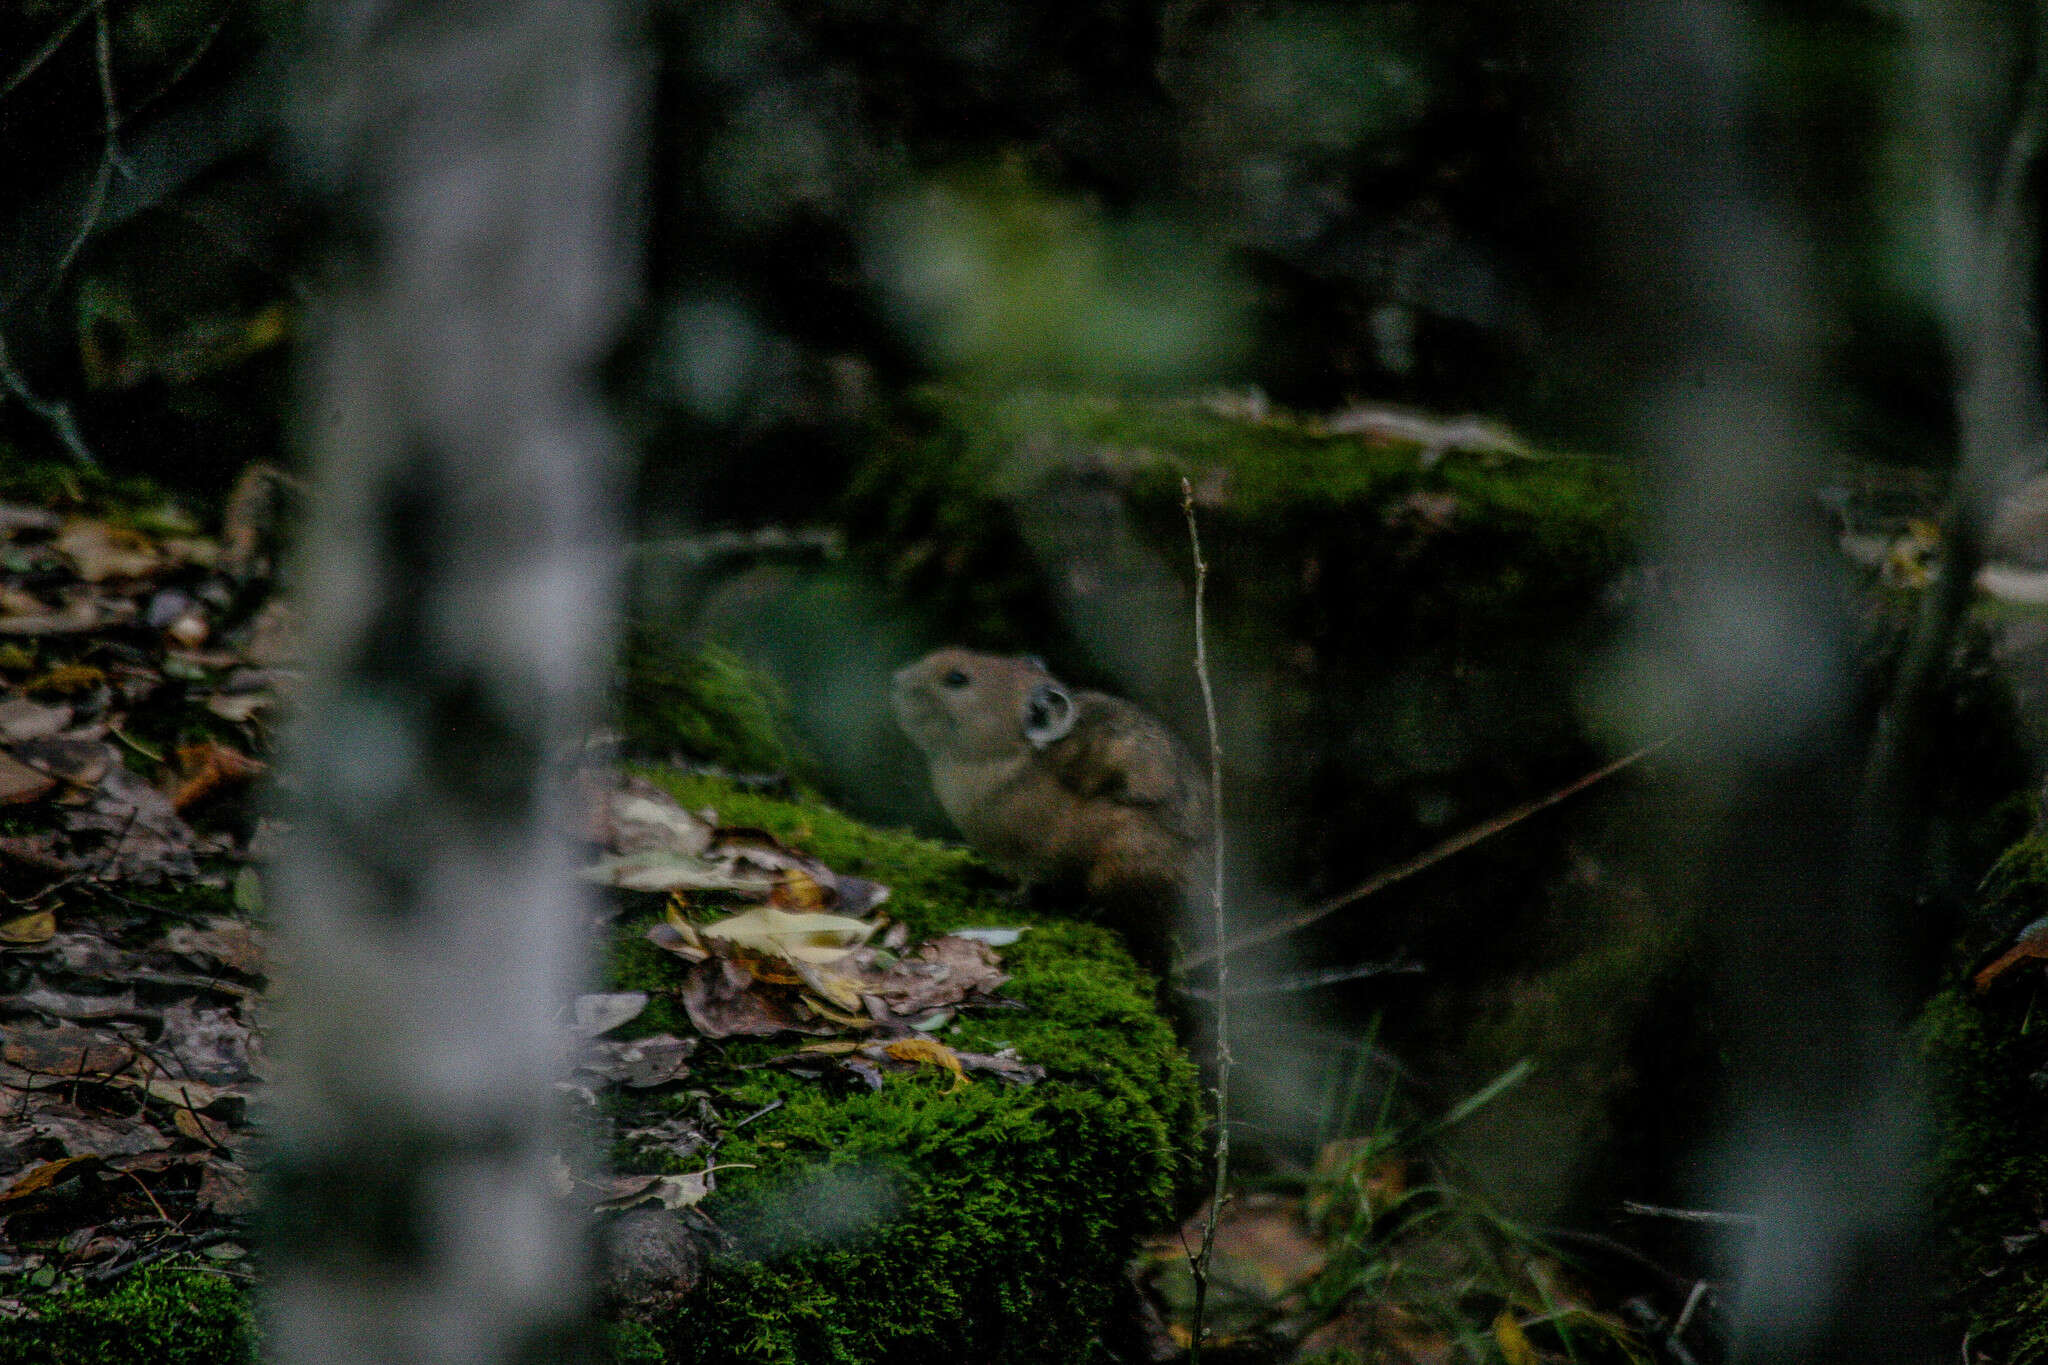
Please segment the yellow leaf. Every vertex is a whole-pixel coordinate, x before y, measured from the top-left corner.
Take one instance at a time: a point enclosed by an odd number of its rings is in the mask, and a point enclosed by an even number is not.
[[[0,924],[0,944],[19,946],[35,946],[49,941],[56,933],[54,911],[45,909],[24,915]]]
[[[969,1083],[956,1053],[949,1047],[932,1039],[920,1037],[886,1043],[884,1049],[888,1056],[897,1061],[938,1066],[953,1073],[955,1080],[947,1094]]]
[[[703,949],[697,925],[686,917],[688,902],[681,891],[671,893],[665,906],[664,915],[665,921],[676,930],[686,944],[694,949]]]
[[[759,953],[815,964],[826,964],[840,960],[867,939],[876,927],[873,923],[842,916],[818,913],[791,913],[765,905],[701,927],[701,933]]]
[[[857,982],[841,974],[820,966],[797,961],[796,969],[806,986],[836,1010],[848,1015],[858,1014],[864,1008]]]
[[[1538,1356],[1510,1310],[1504,1309],[1497,1316],[1492,1326],[1495,1341],[1508,1365],[1540,1365]]]
[[[834,899],[833,893],[799,868],[787,868],[771,890],[769,904],[777,908],[804,911],[820,911]]]

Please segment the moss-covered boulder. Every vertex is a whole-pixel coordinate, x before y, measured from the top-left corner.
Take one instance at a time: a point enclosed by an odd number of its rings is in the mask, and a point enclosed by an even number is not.
[[[1951,1254],[1957,1314],[1981,1357],[2019,1365],[2048,1363],[2048,1235],[2041,1230],[2048,1202],[2048,1034],[2039,1021],[2048,1000],[2048,979],[2039,960],[2022,960],[1979,988],[1966,981],[1940,993],[1926,1009],[1920,1027],[1938,1123],[1939,1144],[1932,1183],[1935,1217]],[[1988,879],[1982,911],[1967,936],[1968,964],[1980,970],[1996,960],[2024,928],[2048,913],[2048,833],[2037,832],[2014,847]]]
[[[715,780],[656,776],[690,807],[714,806],[724,822],[767,829],[838,869],[890,885],[889,909],[919,936],[971,926],[1030,926],[1002,952],[1017,1010],[966,1014],[935,1036],[953,1048],[987,1053],[1008,1046],[1049,1073],[1042,1083],[1018,1090],[981,1077],[963,1086],[939,1070],[849,1092],[753,1064],[795,1045],[789,1040],[717,1043],[697,1054],[699,1083],[733,1114],[780,1106],[727,1138],[717,1160],[736,1164],[703,1208],[738,1239],[739,1253],[713,1261],[704,1283],[672,1320],[654,1324],[675,1360],[825,1362],[944,1360],[1079,1361],[1109,1358],[1107,1341],[1131,1315],[1124,1269],[1139,1233],[1169,1220],[1194,1181],[1202,1116],[1195,1070],[1155,1005],[1155,986],[1107,929],[1023,915],[1003,884],[963,850],[862,825],[823,805],[766,798]],[[672,1000],[680,979],[672,958],[646,945],[630,926],[618,943],[613,979],[657,997],[640,1027],[687,1027]]]

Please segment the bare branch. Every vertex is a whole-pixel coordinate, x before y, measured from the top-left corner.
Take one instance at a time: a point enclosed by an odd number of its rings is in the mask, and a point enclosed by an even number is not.
[[[1205,606],[1207,565],[1203,557],[1190,482],[1182,477],[1182,506],[1188,529],[1195,573],[1194,606],[1195,666],[1203,699],[1210,760],[1210,804],[1213,829],[1211,902],[1216,943],[1227,946],[1224,840],[1222,810],[1222,746],[1206,650]],[[1199,1365],[1209,1276],[1218,1218],[1226,1195],[1230,1150],[1229,1094],[1233,1060],[1229,1044],[1228,961],[1219,956],[1215,983],[1216,1133],[1212,1190],[1199,1251],[1191,1260],[1195,1286],[1190,1365]]]
[[[37,51],[0,86],[0,100],[4,98],[31,76],[54,54],[86,18],[100,8],[104,0],[86,0]]]
[[[1670,741],[1664,740],[1633,752],[1554,791],[1491,820],[1464,830],[1412,859],[1373,876],[1352,889],[1304,911],[1270,923],[1230,941],[1189,954],[1176,963],[1176,972],[1185,973],[1227,953],[1235,953],[1303,929],[1334,913],[1425,870],[1630,767],[1665,747]]]
[[[98,463],[71,411],[69,404],[61,400],[44,399],[36,395],[13,364],[4,337],[0,335],[0,385],[45,423],[77,464],[90,468]]]

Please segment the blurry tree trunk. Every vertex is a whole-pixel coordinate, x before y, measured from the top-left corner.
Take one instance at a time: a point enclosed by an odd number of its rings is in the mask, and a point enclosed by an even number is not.
[[[1677,753],[1686,767],[1669,854],[1715,956],[1727,1011],[1731,1119],[1708,1153],[1708,1199],[1758,1216],[1736,1288],[1737,1361],[1915,1363],[1946,1354],[1932,1334],[1929,1276],[1913,1200],[1922,1132],[1904,1075],[1909,904],[1900,885],[1911,841],[1903,803],[1870,797],[1851,630],[1817,493],[1825,480],[1824,315],[1801,176],[1821,151],[1766,117],[1757,8],[1702,0],[1622,1],[1599,8],[1583,76],[1584,106],[1607,155],[1613,250],[1627,305],[1610,309],[1640,370],[1643,443],[1653,452],[1659,556],[1674,568],[1675,601],[1656,630],[1670,705],[1690,722]],[[1906,775],[1882,761],[1887,793]]]
[[[303,435],[315,451],[316,491],[299,567],[310,676],[293,748],[290,840],[276,889],[287,954],[279,1093],[268,1126],[271,1344],[283,1362],[536,1362],[572,1358],[584,1311],[586,1268],[579,1223],[550,1190],[554,1030],[585,969],[587,918],[571,873],[563,765],[588,723],[613,634],[618,453],[593,385],[635,270],[624,211],[640,83],[613,6],[600,0],[508,0],[495,4],[336,2],[313,7],[297,152],[332,214],[338,266],[309,353]]]

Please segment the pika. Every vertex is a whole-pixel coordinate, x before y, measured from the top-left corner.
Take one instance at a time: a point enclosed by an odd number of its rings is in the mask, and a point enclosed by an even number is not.
[[[935,793],[968,844],[1006,872],[1056,893],[1083,897],[1126,933],[1142,960],[1164,967],[1172,933],[1197,863],[1213,839],[1204,783],[1187,751],[1161,723],[1135,705],[1102,693],[1064,687],[1035,659],[942,649],[894,674],[892,701],[898,724],[927,758]]]

